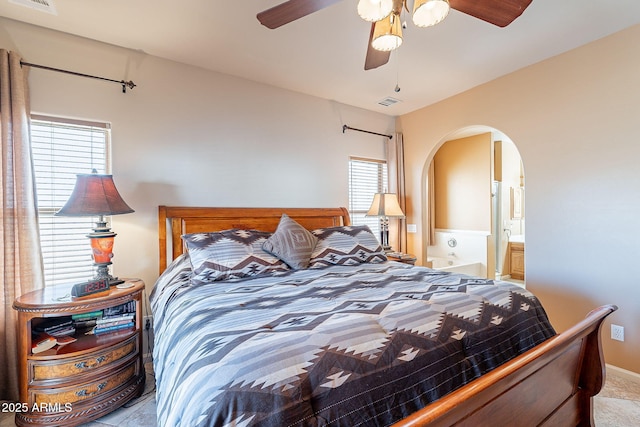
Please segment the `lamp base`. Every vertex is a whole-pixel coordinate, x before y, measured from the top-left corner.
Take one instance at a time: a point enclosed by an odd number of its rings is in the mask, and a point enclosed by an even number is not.
[[[391,247],[389,244],[389,242],[388,217],[382,216],[380,218],[380,237],[381,245],[385,252],[391,251]]]
[[[107,263],[95,263],[96,268],[96,272],[94,276],[94,280],[107,280],[110,286],[114,286],[119,284],[124,283],[124,280],[114,277],[109,274],[108,266],[113,263],[109,262]]]

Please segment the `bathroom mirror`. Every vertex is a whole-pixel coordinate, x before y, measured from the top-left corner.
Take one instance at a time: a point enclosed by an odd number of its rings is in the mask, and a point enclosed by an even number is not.
[[[524,187],[511,187],[511,219],[524,219]]]

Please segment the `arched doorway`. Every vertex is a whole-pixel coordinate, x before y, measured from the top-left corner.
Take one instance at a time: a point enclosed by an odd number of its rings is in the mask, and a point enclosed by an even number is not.
[[[517,240],[524,249],[524,175],[521,157],[513,141],[497,129],[486,126],[474,126],[452,132],[440,140],[425,163],[423,175],[424,196],[423,201],[423,219],[425,264],[434,263],[433,267],[493,278],[509,278],[512,270],[511,251],[512,241]],[[524,280],[524,252],[520,252],[522,275],[513,278]]]

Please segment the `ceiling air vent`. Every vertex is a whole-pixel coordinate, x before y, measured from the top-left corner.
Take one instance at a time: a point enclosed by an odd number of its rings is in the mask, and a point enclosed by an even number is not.
[[[57,15],[55,7],[52,0],[9,0],[9,2],[15,4],[24,6],[44,12],[52,14]]]
[[[390,106],[399,102],[401,102],[401,100],[391,97],[386,97],[378,102],[378,104],[386,107]]]

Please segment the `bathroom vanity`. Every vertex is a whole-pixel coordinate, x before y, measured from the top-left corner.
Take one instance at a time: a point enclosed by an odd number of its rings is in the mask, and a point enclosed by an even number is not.
[[[511,278],[518,280],[524,280],[525,274],[525,262],[524,245],[524,241],[510,241],[509,244],[510,273]]]

